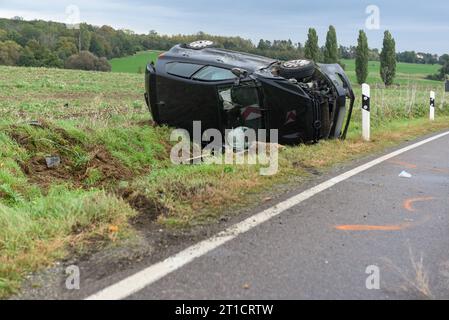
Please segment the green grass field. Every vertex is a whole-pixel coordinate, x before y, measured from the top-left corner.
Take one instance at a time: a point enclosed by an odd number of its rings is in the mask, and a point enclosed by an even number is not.
[[[422,134],[448,127],[448,106],[440,94],[440,83],[422,82],[387,89],[373,88],[373,142],[365,143],[360,140],[360,110],[356,109],[348,141],[324,141],[316,145],[285,148],[280,154],[278,176],[266,177],[259,175],[259,166],[229,166],[215,165],[177,166],[172,164],[169,157],[172,144],[169,140],[171,128],[153,126],[143,98],[144,86],[142,75],[135,73],[105,73],[36,68],[0,67],[0,191],[0,296],[4,297],[17,291],[23,278],[29,273],[51,265],[57,260],[92,247],[98,248],[136,235],[131,221],[136,217],[158,224],[158,228],[184,227],[217,221],[223,207],[231,208],[241,206],[249,201],[260,202],[257,193],[279,183],[293,180],[298,183],[309,177],[310,168],[320,171],[342,162],[376,151]],[[438,120],[431,124],[427,121],[428,91],[438,88]],[[60,156],[62,165],[49,171],[44,161],[47,156]],[[411,78],[421,77],[421,74],[411,74]]]
[[[437,65],[411,64],[409,63],[397,63],[397,75],[395,81],[396,84],[405,85],[414,84],[418,84],[422,86],[428,86],[441,84],[437,81],[427,80],[426,76],[437,73],[441,66]],[[110,60],[113,72],[136,73],[143,73],[146,64],[150,61],[156,61],[161,51],[144,51],[128,57],[114,59]],[[380,63],[376,61],[369,61],[369,76],[367,80],[368,83],[373,85],[382,83],[379,72],[380,68]],[[352,82],[356,84],[355,60],[351,60],[343,59],[342,61],[345,65],[346,71]]]
[[[437,65],[411,64],[409,63],[397,63],[397,73],[395,83],[403,85],[413,84],[428,85],[438,84],[441,82],[424,79],[429,75],[437,73],[441,66]],[[382,83],[380,76],[380,63],[376,61],[369,61],[369,75],[367,81],[370,84]],[[345,70],[353,83],[357,83],[355,68],[355,60],[351,60],[343,59],[342,62],[345,66]]]
[[[139,52],[134,55],[129,57],[119,58],[113,59],[109,61],[112,67],[112,72],[137,73],[143,73],[147,64],[151,61],[157,61],[158,56],[162,52],[158,51],[146,51],[142,52]]]

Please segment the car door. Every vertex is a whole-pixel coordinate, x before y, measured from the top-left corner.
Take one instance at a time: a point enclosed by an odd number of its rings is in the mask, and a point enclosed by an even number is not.
[[[158,76],[157,84],[157,88],[159,103],[159,114],[161,123],[164,123],[174,127],[186,129],[192,133],[194,121],[200,121],[201,125],[202,131],[212,128],[221,130],[221,118],[219,108],[220,103],[217,91],[217,87],[226,83],[232,83],[235,77],[229,70],[215,67],[183,62],[172,62],[166,64],[164,72]]]

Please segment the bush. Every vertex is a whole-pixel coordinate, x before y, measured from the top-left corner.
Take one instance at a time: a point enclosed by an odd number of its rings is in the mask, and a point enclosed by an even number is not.
[[[22,66],[31,67],[39,67],[62,68],[63,62],[56,55],[47,48],[35,40],[30,40],[27,44],[22,53],[18,62],[18,65]]]
[[[65,64],[65,68],[70,69],[97,71],[107,72],[111,71],[111,66],[105,57],[99,58],[93,54],[87,51],[82,51],[78,54],[72,55],[67,60]]]
[[[99,71],[105,72],[109,72],[112,70],[111,67],[110,63],[108,61],[105,57],[102,57],[97,60],[95,64],[96,66],[96,70]]]
[[[443,75],[439,74],[431,74],[433,75],[429,75],[425,78],[429,80],[439,81],[442,81],[446,78]]]
[[[13,41],[9,41],[1,42],[0,40],[0,64],[2,65],[6,65],[15,66],[18,62],[21,54],[22,48],[22,47]]]

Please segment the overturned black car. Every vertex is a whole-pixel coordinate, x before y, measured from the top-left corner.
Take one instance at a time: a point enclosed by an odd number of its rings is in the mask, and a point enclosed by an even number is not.
[[[317,64],[308,60],[298,60],[282,62],[264,57],[215,48],[211,41],[199,41],[188,44],[178,45],[160,56],[156,65],[149,63],[146,70],[146,89],[145,98],[155,122],[192,131],[193,121],[201,121],[202,130],[217,129],[223,133],[228,129],[243,127],[255,129],[278,129],[280,144],[297,144],[331,138],[345,138],[350,121],[354,102],[354,94],[347,76],[339,64]],[[351,102],[347,108],[347,97]]]

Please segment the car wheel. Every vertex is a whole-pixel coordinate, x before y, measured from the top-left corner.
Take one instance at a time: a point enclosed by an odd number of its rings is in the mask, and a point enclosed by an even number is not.
[[[198,40],[200,41],[195,41],[190,43],[185,46],[190,49],[199,50],[212,47],[215,45],[213,41],[207,40]]]
[[[281,76],[287,79],[302,79],[310,77],[314,74],[315,68],[314,61],[301,59],[302,60],[294,60],[283,62],[280,67],[279,71]]]

